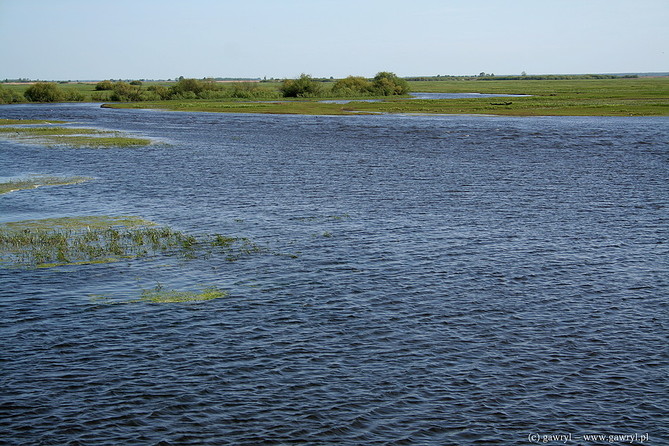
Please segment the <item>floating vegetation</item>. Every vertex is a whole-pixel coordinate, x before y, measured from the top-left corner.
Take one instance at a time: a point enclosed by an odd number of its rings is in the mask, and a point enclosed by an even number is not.
[[[229,293],[214,286],[207,287],[199,291],[193,290],[177,290],[164,288],[159,282],[153,289],[143,289],[139,298],[127,299],[120,299],[107,295],[90,295],[91,301],[108,304],[125,304],[142,302],[155,303],[172,303],[199,302],[212,300],[229,296]]]
[[[125,259],[131,259],[155,256],[160,254],[190,259],[218,254],[225,255],[225,260],[234,261],[244,256],[263,251],[258,246],[244,238],[235,238],[218,235],[197,237],[174,230],[137,217],[127,216],[114,217],[106,216],[85,216],[31,220],[0,224],[0,263],[12,266],[37,267],[41,268],[58,266],[116,262]]]
[[[67,177],[47,176],[43,176],[33,176],[19,179],[0,182],[0,195],[11,192],[22,190],[31,189],[43,186],[49,186],[70,185],[82,183],[90,180],[93,178],[79,176]]]
[[[95,129],[91,128],[61,127],[0,127],[0,136],[22,142],[37,143],[49,146],[65,146],[79,148],[122,148],[144,146],[151,144],[151,140],[146,138],[131,137],[117,131]]]
[[[229,293],[216,287],[208,287],[199,292],[195,291],[182,291],[166,289],[159,283],[154,289],[143,291],[139,300],[140,301],[156,303],[176,303],[183,302],[206,301],[228,296]]]

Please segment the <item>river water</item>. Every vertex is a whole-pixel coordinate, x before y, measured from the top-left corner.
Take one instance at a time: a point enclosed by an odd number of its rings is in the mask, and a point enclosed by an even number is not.
[[[1,118],[48,118],[155,138],[156,144],[140,149],[67,149],[0,141],[0,177],[35,174],[92,176],[96,180],[72,186],[44,187],[0,196],[0,221],[76,215],[137,215],[189,233],[217,233],[248,238],[268,250],[233,262],[215,258],[186,260],[163,259],[41,269],[0,268],[0,370],[0,443],[12,445],[288,445],[439,445],[561,443],[543,435],[572,435],[567,444],[592,444],[583,435],[646,435],[646,444],[661,444],[669,438],[667,387],[669,165],[669,118],[425,116],[290,116],[186,113],[100,109],[96,104],[2,106]],[[173,289],[195,289],[213,285],[229,291],[229,297],[198,303],[108,305],[91,297],[102,295],[131,299],[157,284]]]

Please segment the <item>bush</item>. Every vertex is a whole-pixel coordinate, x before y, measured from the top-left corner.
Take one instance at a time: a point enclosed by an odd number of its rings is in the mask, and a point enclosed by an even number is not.
[[[108,80],[104,80],[102,81],[97,83],[94,90],[98,91],[113,90],[114,84],[112,81]]]
[[[317,82],[313,80],[311,76],[303,74],[297,79],[288,79],[284,80],[280,90],[284,97],[315,97],[319,96],[322,90],[322,86]]]
[[[373,91],[373,86],[367,79],[357,76],[348,76],[347,78],[338,80],[335,83],[332,88],[332,93],[343,96],[368,95]]]
[[[134,86],[129,84],[125,82],[120,81],[113,84],[113,91],[110,97],[110,100],[115,101],[125,102],[132,101],[142,101],[142,96],[141,87]]]
[[[170,91],[167,87],[160,85],[150,85],[147,90],[152,93],[158,96],[158,98],[162,100],[166,100],[169,99],[170,95]]]
[[[64,98],[64,94],[60,88],[55,83],[37,82],[26,89],[24,96],[28,101],[35,102],[56,102],[60,101]]]
[[[169,88],[171,98],[190,98],[194,95],[194,98],[212,96],[210,93],[204,93],[208,92],[220,90],[220,88],[214,81],[207,79],[200,80],[185,78],[180,78],[176,84]]]
[[[8,104],[15,103],[24,102],[25,99],[18,93],[12,90],[6,89],[0,85],[0,104]]]
[[[407,81],[398,77],[394,73],[388,72],[380,72],[374,77],[373,84],[373,88],[376,94],[387,96],[394,95],[406,95],[410,90]]]
[[[273,90],[259,86],[257,83],[249,82],[241,82],[239,83],[234,83],[227,89],[226,96],[231,98],[246,99],[273,99],[278,97],[278,93]]]
[[[85,100],[85,98],[84,94],[78,91],[73,89],[69,89],[63,93],[63,100],[67,102],[81,102]]]

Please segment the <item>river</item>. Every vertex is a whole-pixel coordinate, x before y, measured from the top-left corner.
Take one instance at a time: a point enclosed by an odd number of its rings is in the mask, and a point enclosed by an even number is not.
[[[101,109],[98,104],[2,105],[0,117],[62,119],[75,125],[123,131],[154,139],[157,143],[137,149],[69,149],[0,140],[0,177],[34,174],[93,176],[93,182],[35,189],[0,195],[0,221],[79,215],[135,215],[190,233],[217,233],[248,238],[268,251],[232,262],[215,258],[189,260],[152,259],[40,269],[0,268],[1,359],[0,432],[1,444],[138,445],[401,445],[529,444],[551,434],[571,434],[575,445],[584,434],[647,434],[651,445],[669,437],[667,386],[668,276],[669,118],[433,116],[303,116],[221,114]],[[229,291],[229,297],[204,302],[107,304],[93,298],[102,294],[128,300],[156,284],[177,290],[213,285]]]

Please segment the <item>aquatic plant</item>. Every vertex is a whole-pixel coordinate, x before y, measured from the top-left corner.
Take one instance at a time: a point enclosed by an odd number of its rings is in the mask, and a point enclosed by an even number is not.
[[[148,290],[143,290],[141,296],[138,301],[157,303],[179,303],[184,302],[207,301],[228,296],[230,294],[216,287],[209,287],[199,291],[182,291],[170,289],[165,289],[161,284],[157,284],[155,288]]]
[[[215,255],[223,255],[227,261],[235,261],[244,256],[263,251],[260,247],[245,238],[225,237],[219,234],[196,237],[137,217],[83,216],[46,219],[4,223],[0,225],[0,262],[13,266],[36,267],[47,267],[115,262],[124,259],[130,259],[161,255],[175,256],[190,259]]]
[[[93,178],[79,176],[67,177],[45,176],[33,176],[26,178],[0,182],[0,195],[11,192],[22,190],[31,189],[43,186],[73,185],[91,180]]]

